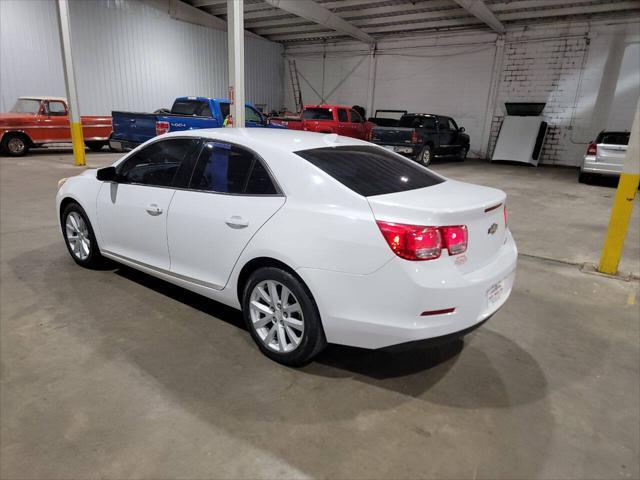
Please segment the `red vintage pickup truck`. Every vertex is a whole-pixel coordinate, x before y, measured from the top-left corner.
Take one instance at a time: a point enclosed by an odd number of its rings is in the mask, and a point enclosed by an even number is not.
[[[40,147],[46,144],[71,142],[71,136],[68,109],[66,99],[57,97],[19,97],[15,105],[9,113],[0,113],[0,151],[7,155],[16,157],[25,155],[32,148]],[[95,151],[102,149],[107,144],[112,131],[111,116],[82,116],[83,134],[86,146]]]
[[[289,129],[310,131],[321,133],[334,133],[345,136],[359,139],[368,140],[371,129],[376,125],[365,120],[357,111],[350,107],[338,105],[305,105],[302,114],[300,118],[284,117],[276,117],[270,119],[270,123],[284,126]]]

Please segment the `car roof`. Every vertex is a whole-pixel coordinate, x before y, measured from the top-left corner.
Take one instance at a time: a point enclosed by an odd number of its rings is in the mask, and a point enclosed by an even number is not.
[[[68,100],[64,97],[46,96],[21,96],[17,98],[19,99],[30,100],[48,100],[61,101],[65,102]]]
[[[233,143],[259,151],[260,147],[288,152],[294,152],[316,148],[352,145],[368,145],[368,142],[348,137],[331,134],[319,133],[296,130],[261,128],[211,128],[185,131],[171,132],[162,137],[180,136],[201,137]]]
[[[305,109],[310,108],[337,108],[352,109],[352,107],[344,105],[337,105],[317,104],[311,104],[309,105],[305,105],[304,107]]]

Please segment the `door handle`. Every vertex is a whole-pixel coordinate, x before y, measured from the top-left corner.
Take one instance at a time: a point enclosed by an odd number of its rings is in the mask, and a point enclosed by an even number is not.
[[[146,207],[146,209],[147,213],[153,216],[157,216],[161,214],[162,214],[163,210],[156,204],[151,204]]]
[[[242,218],[242,217],[234,215],[225,221],[226,224],[230,227],[234,229],[239,229],[248,227],[249,223],[249,221]]]

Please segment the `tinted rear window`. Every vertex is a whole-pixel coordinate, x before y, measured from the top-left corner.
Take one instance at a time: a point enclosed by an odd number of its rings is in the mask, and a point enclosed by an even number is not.
[[[380,148],[368,146],[343,146],[339,147],[326,147],[295,152],[298,155],[322,170],[355,192],[366,197],[399,192],[427,187],[444,182],[440,178],[414,162]]]
[[[209,108],[208,102],[199,100],[182,100],[174,102],[171,112],[173,114],[193,116],[212,116]]]
[[[626,145],[628,145],[630,134],[629,132],[602,132],[599,136],[597,143],[600,144]]]
[[[422,116],[405,115],[401,119],[398,126],[405,128],[417,128],[436,129],[435,117]]]
[[[333,114],[331,109],[325,108],[308,108],[303,111],[302,119],[311,120],[333,120]]]

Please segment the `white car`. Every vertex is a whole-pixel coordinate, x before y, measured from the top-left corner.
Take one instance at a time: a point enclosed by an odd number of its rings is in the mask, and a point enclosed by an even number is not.
[[[603,130],[598,135],[594,141],[589,144],[587,150],[580,167],[579,178],[579,183],[588,183],[595,176],[618,176],[621,174],[626,153],[630,137],[630,132],[626,131],[609,131]]]
[[[56,200],[58,218],[69,253],[78,265],[92,267],[106,257],[243,311],[249,331],[261,350],[270,358],[288,365],[304,365],[329,342],[373,349],[419,340],[464,335],[494,314],[509,297],[515,276],[517,250],[507,226],[505,194],[499,190],[446,179],[410,160],[367,142],[340,136],[297,131],[240,128],[201,130],[163,134],[136,148],[109,167],[84,171],[81,175],[61,180]]]

